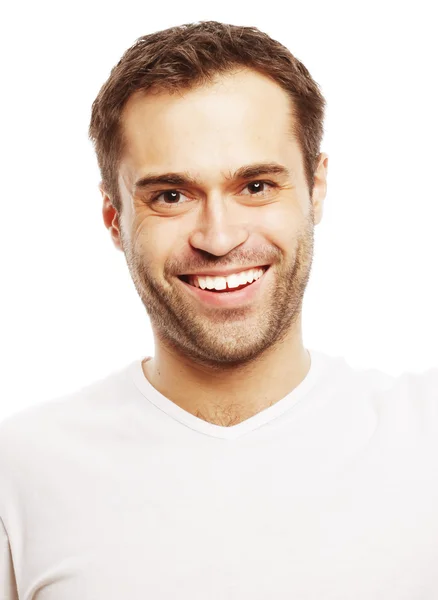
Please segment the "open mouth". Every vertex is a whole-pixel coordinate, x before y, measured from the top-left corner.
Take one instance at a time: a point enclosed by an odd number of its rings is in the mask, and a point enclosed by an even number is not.
[[[270,265],[265,265],[260,267],[264,273],[261,276],[248,283],[248,282],[235,287],[228,287],[228,280],[226,283],[226,288],[222,289],[204,288],[203,291],[207,292],[218,293],[228,293],[238,291],[242,289],[246,288],[257,282],[265,273],[269,269]],[[194,279],[188,275],[181,275],[177,277],[187,284],[198,289],[202,290],[200,286],[194,284]]]

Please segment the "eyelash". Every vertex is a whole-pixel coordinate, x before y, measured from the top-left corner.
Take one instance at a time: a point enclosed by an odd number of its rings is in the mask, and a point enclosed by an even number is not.
[[[158,203],[158,198],[165,193],[174,192],[181,194],[183,193],[176,189],[170,189],[158,192],[151,197],[147,202],[150,205]],[[279,187],[276,183],[270,181],[260,180],[254,180],[245,185],[243,189],[247,188],[249,186],[255,183],[261,183],[269,185],[271,188],[275,189]],[[164,203],[165,206],[176,206],[180,203],[168,204]],[[253,194],[248,194],[251,196],[256,196],[257,192]]]

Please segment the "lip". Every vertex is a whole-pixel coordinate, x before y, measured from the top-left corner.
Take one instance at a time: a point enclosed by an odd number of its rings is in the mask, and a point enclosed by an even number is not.
[[[236,291],[217,293],[207,290],[203,290],[187,283],[181,279],[177,278],[187,291],[189,293],[200,302],[207,305],[215,307],[235,307],[247,304],[256,299],[260,292],[266,278],[266,274],[270,271],[270,265],[268,268],[259,279],[245,288]]]

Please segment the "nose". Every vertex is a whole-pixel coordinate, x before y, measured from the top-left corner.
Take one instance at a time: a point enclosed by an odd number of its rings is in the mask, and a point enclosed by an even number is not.
[[[243,217],[242,212],[245,208],[241,207],[233,206],[231,202],[227,202],[226,199],[218,195],[207,198],[200,212],[194,228],[190,236],[190,244],[195,248],[216,256],[223,256],[227,254],[237,247],[243,244],[248,238],[250,234],[248,223]]]

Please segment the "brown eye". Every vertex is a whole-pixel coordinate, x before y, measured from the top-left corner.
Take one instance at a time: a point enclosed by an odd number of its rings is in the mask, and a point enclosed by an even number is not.
[[[248,188],[251,193],[248,195],[253,195],[260,194],[264,195],[273,191],[277,187],[275,183],[270,182],[257,180],[246,185],[244,189]]]
[[[156,204],[167,206],[178,205],[186,203],[184,202],[180,202],[181,197],[186,198],[182,193],[176,190],[167,190],[157,194],[150,199],[149,204],[153,205]]]
[[[248,185],[249,190],[255,193],[262,191],[264,191],[264,188],[265,182],[264,182],[256,181],[258,182],[254,182]]]
[[[170,203],[177,203],[178,199],[179,201],[180,192],[176,191],[166,191],[168,192],[163,192],[162,194],[164,201],[170,200]]]

